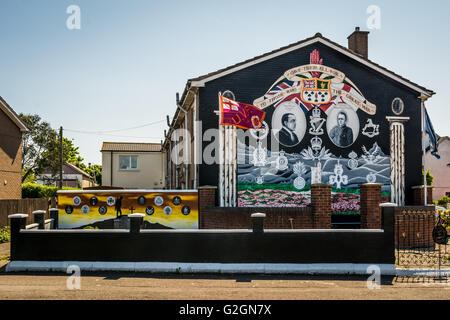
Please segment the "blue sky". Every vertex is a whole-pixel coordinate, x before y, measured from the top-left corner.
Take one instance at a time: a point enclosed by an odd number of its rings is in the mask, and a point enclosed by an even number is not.
[[[450,0],[420,1],[289,1],[279,2],[259,0],[196,1],[106,0],[42,0],[38,1],[0,0],[0,95],[19,113],[37,113],[56,129],[62,126],[67,129],[85,131],[110,131],[161,121],[154,125],[127,131],[113,132],[108,135],[88,134],[66,131],[65,136],[74,140],[86,162],[101,164],[101,141],[127,141],[160,142],[166,129],[165,116],[175,114],[175,92],[182,92],[188,79],[208,73],[312,36],[317,32],[346,47],[347,37],[357,26],[369,31],[369,59],[437,93],[426,104],[436,132],[441,135],[450,135],[449,110],[450,90],[446,76],[450,71],[448,34],[450,30]],[[68,30],[66,8],[71,5],[78,5],[81,10],[81,30]],[[365,12],[370,5],[377,5],[381,11],[381,28],[369,30],[366,23],[370,15]]]

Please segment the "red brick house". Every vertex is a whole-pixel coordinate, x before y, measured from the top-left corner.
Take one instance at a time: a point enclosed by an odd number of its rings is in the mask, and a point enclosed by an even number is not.
[[[28,131],[28,129],[11,107],[6,102],[1,96],[0,98],[0,199],[20,199],[22,196],[21,187],[22,165],[22,133]]]

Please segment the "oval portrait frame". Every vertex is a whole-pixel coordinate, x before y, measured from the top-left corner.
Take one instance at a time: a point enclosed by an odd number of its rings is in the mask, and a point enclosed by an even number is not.
[[[302,110],[299,105],[292,101],[285,101],[278,105],[273,113],[272,118],[271,125],[271,129],[275,138],[282,146],[287,147],[293,147],[299,144],[303,139],[305,135],[307,126],[305,114]],[[280,142],[279,133],[282,129],[282,116],[288,113],[292,113],[295,117],[296,123],[296,127],[294,131],[299,141],[296,144],[288,145],[284,143]]]
[[[394,98],[391,104],[391,109],[393,113],[397,115],[401,115],[404,111],[404,103],[402,99],[398,97],[397,97],[395,98]],[[397,102],[400,109],[401,110],[396,110],[397,108]]]
[[[330,140],[333,144],[340,148],[347,148],[351,146],[357,139],[359,135],[360,127],[359,117],[354,109],[349,105],[345,103],[341,103],[331,109],[327,112],[327,116],[326,127],[327,133]],[[331,136],[331,132],[337,125],[337,117],[340,112],[344,112],[346,115],[346,126],[352,130],[353,141],[347,145],[340,145],[336,143]]]

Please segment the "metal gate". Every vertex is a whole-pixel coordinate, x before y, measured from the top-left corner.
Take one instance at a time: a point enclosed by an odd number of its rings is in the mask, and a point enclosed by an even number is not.
[[[439,221],[439,217],[435,216],[434,211],[423,211],[420,213],[403,213],[400,211],[395,214],[395,222],[396,264],[398,267],[419,268],[432,268],[438,270],[450,267],[450,249],[447,244],[438,244],[434,242],[432,233],[434,228]]]

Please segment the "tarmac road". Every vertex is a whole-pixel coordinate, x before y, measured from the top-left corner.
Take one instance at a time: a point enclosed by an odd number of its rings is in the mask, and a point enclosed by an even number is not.
[[[382,277],[380,289],[368,289],[366,276],[349,276],[249,275],[186,274],[155,274],[133,273],[84,273],[81,269],[80,289],[69,289],[67,285],[70,274],[30,273],[4,273],[4,267],[8,261],[3,258],[0,262],[0,300],[27,300],[31,299],[60,300],[226,300],[378,300],[416,300],[450,300],[450,283],[448,279],[441,283],[430,278]],[[9,244],[0,244],[0,258],[9,255]]]

